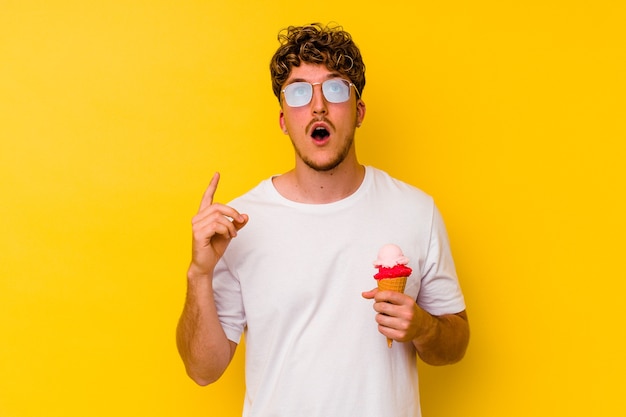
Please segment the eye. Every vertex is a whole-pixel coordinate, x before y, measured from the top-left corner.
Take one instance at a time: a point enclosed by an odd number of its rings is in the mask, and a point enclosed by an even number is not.
[[[328,81],[327,92],[335,94],[340,93],[345,89],[345,85],[342,81],[334,80],[330,80],[332,81]]]
[[[307,95],[307,89],[305,86],[299,85],[301,86],[296,86],[292,87],[292,94],[299,97]]]
[[[336,103],[340,103],[344,102],[348,100],[350,96],[350,87],[344,80],[340,79],[332,79],[323,83],[323,87],[324,95],[329,102]]]
[[[310,84],[299,82],[288,85],[285,90],[291,97],[295,98],[299,98],[306,97],[310,94],[311,88]]]

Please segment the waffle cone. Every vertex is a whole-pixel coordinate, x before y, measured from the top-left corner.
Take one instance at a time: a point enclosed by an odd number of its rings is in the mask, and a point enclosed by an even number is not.
[[[408,277],[397,277],[393,278],[385,278],[377,280],[378,288],[381,291],[386,290],[404,293],[404,291],[407,280]],[[387,344],[390,349],[392,345],[392,339],[387,338]]]
[[[403,293],[404,291],[407,280],[407,277],[397,277],[393,278],[385,278],[377,280],[378,288],[380,290],[388,290]]]

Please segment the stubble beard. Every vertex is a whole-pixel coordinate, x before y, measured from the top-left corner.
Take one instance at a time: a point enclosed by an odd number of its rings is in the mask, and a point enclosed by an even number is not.
[[[315,171],[320,172],[327,172],[332,170],[339,166],[347,157],[353,144],[354,140],[354,134],[345,143],[343,148],[336,154],[334,158],[329,161],[325,163],[319,163],[309,158],[300,151],[292,141],[293,146],[295,151],[298,156],[307,166]]]

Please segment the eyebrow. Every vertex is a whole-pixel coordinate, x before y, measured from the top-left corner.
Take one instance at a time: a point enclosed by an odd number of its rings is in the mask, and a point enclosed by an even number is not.
[[[343,78],[342,74],[338,72],[332,72],[328,74],[327,73],[326,80],[336,78]],[[294,78],[289,80],[284,84],[287,85],[297,82],[306,82],[310,83],[311,82],[303,78]]]

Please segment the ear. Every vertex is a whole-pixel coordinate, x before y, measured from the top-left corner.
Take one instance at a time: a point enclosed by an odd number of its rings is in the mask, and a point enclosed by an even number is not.
[[[279,124],[281,129],[286,136],[288,133],[288,131],[286,125],[284,113],[282,109],[281,108],[279,115]]]
[[[366,106],[363,100],[359,99],[357,102],[357,118],[356,122],[357,127],[360,127],[364,119],[366,112]]]

